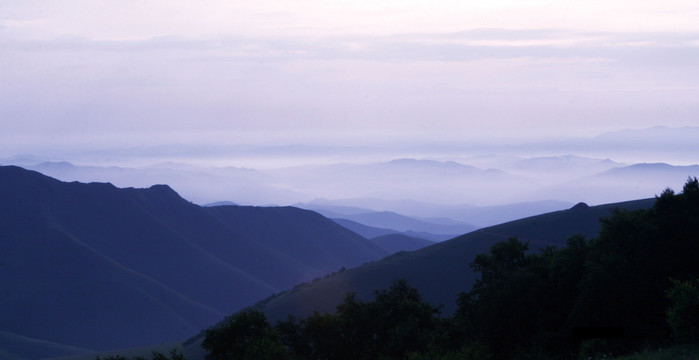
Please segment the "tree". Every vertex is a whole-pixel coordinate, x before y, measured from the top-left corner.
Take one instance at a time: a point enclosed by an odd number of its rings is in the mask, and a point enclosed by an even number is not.
[[[207,351],[206,360],[255,359],[283,359],[286,355],[285,349],[278,340],[278,334],[267,321],[264,313],[254,309],[245,309],[228,318],[218,325],[206,330],[202,346]]]
[[[435,358],[450,359],[569,358],[575,354],[622,353],[667,342],[671,329],[677,341],[696,342],[699,335],[699,219],[699,180],[690,178],[679,195],[668,189],[658,196],[653,208],[632,211],[616,210],[603,220],[599,236],[588,241],[581,236],[572,236],[563,248],[544,248],[537,253],[528,253],[529,244],[513,238],[494,244],[488,253],[477,255],[470,267],[481,275],[470,291],[459,295],[456,314],[450,319],[439,319],[439,310],[423,300],[417,289],[410,287],[405,280],[396,280],[387,290],[377,290],[373,301],[362,301],[350,292],[332,314],[315,314],[300,321],[290,318],[271,329],[262,313],[249,310],[235,315],[215,328],[207,331],[203,347],[210,351],[207,360],[235,358],[354,359],[418,359]],[[605,330],[623,328],[622,336]]]
[[[478,288],[488,284],[493,284],[497,282],[505,280],[510,273],[525,265],[526,258],[525,254],[528,249],[528,243],[523,243],[515,238],[509,238],[507,241],[494,244],[491,248],[489,254],[478,254],[472,264],[470,265],[474,272],[481,272],[481,277],[477,281],[474,287]]]
[[[307,359],[313,358],[312,350],[308,336],[304,332],[304,325],[293,316],[288,314],[287,320],[278,321],[275,327],[275,329],[279,335],[279,339],[283,346],[287,348],[292,358]]]
[[[289,348],[293,356],[311,359],[356,359],[405,358],[411,353],[425,352],[433,339],[433,333],[439,321],[439,310],[423,300],[417,289],[409,286],[405,280],[397,280],[386,290],[376,290],[374,301],[366,302],[358,300],[354,293],[348,293],[342,303],[338,304],[335,314],[324,314],[316,313],[298,322],[292,318],[277,324],[277,329],[285,346]]]
[[[528,244],[511,237],[506,241],[497,243],[492,246],[489,253],[477,255],[471,267],[482,274],[470,292],[460,295],[456,317],[470,346],[485,345],[495,358],[509,358],[513,356],[524,357],[523,351],[529,349],[534,335],[539,333],[546,322],[541,319],[546,316],[546,305],[552,295],[551,286],[549,281],[551,264],[556,250],[547,247],[539,254],[527,254]]]
[[[673,280],[672,285],[666,293],[670,303],[666,313],[668,322],[672,330],[674,338],[681,343],[696,343],[699,339],[699,279],[682,281]]]
[[[339,322],[336,314],[321,314],[315,311],[312,315],[301,321],[302,331],[302,338],[306,340],[309,350],[309,354],[301,354],[310,359],[327,360],[348,358],[341,340]]]
[[[431,340],[432,333],[436,327],[438,320],[439,310],[423,300],[417,289],[408,285],[404,279],[398,279],[386,290],[376,291],[375,301],[370,305],[374,308],[371,313],[375,315],[376,331],[376,341],[379,353],[388,358],[404,358],[408,353],[426,350]]]
[[[670,331],[667,320],[668,298],[665,291],[672,286],[670,279],[686,280],[699,277],[699,185],[696,178],[687,180],[682,193],[676,194],[668,188],[659,196],[651,209],[628,211],[617,210],[609,217],[603,220],[600,234],[590,243],[590,252],[585,268],[585,274],[579,285],[580,292],[570,319],[573,325],[617,327],[623,330],[623,337],[607,341],[607,352],[620,353],[656,343],[666,342]]]

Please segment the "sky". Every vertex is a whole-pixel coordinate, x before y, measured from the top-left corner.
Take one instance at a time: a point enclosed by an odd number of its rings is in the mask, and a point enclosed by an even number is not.
[[[375,146],[379,144],[428,144],[442,142],[508,142],[587,137],[624,129],[641,129],[661,125],[671,127],[699,126],[699,3],[693,0],[631,1],[526,1],[326,0],[322,1],[41,0],[2,0],[0,10],[0,157],[21,154],[50,154],[62,151],[110,151],[179,145],[198,146],[281,146],[303,144],[322,146]]]

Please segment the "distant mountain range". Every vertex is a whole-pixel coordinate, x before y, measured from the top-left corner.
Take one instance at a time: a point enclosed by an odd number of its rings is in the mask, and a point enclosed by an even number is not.
[[[680,189],[683,183],[690,177],[699,177],[699,165],[683,166],[676,166],[663,163],[642,163],[628,166],[613,168],[600,173],[573,181],[552,186],[550,191],[565,191],[574,196],[592,202],[602,202],[605,198],[610,189],[617,189],[617,197],[631,197],[640,193],[659,195],[664,188]]]
[[[189,337],[224,316],[269,295],[340,269],[380,259],[388,254],[382,247],[314,212],[295,208],[264,208],[231,206],[201,207],[184,200],[167,185],[156,185],[146,189],[119,188],[107,183],[65,183],[35,172],[12,166],[2,166],[0,171],[0,290],[0,354],[11,354],[13,349],[1,347],[9,341],[62,350],[55,354],[65,354],[79,348],[93,350],[130,347],[172,341]]]
[[[388,234],[372,238],[370,240],[385,249],[391,254],[397,253],[403,251],[414,251],[434,244],[434,242],[425,239],[404,234]]]
[[[663,163],[641,163],[629,166],[609,169],[597,175],[601,177],[609,177],[620,176],[628,179],[640,176],[656,175],[656,177],[668,177],[673,179],[678,176],[690,176],[699,173],[699,165],[683,166],[675,166]]]
[[[200,204],[227,202],[248,205],[292,205],[323,212],[327,216],[359,221],[346,215],[390,212],[433,224],[435,219],[449,219],[479,228],[525,217],[568,208],[579,201],[594,205],[635,199],[654,194],[666,187],[680,188],[688,176],[699,176],[699,165],[683,166],[661,163],[647,163],[625,164],[602,157],[598,158],[567,154],[563,155],[526,157],[513,155],[429,158],[401,158],[383,161],[311,165],[264,169],[200,166],[169,162],[137,167],[128,167],[75,165],[67,162],[47,162],[40,158],[30,156],[0,159],[0,163],[11,164],[16,163],[64,181],[94,181],[109,182],[119,187],[147,187],[152,184],[165,183],[173,187],[185,198]],[[588,139],[585,144],[598,141],[614,145],[614,139],[643,149],[656,143],[640,141],[658,131],[677,133],[677,129],[656,128],[645,131],[632,131],[604,135],[597,139]],[[379,214],[373,214],[365,225],[396,230],[395,222],[383,216],[385,222],[376,222]],[[428,230],[414,228],[409,231],[455,235],[459,233],[441,228]],[[692,134],[698,128],[689,128],[682,131]],[[687,146],[683,139],[677,145],[680,149]],[[696,164],[699,160],[695,158],[689,163]]]
[[[334,218],[333,221],[371,240],[388,235],[401,235],[407,238],[419,239],[424,240],[423,244],[425,245],[445,240],[449,238],[453,238],[455,236],[412,231],[405,231],[403,232],[395,230],[368,226],[351,220],[339,218]],[[404,248],[390,252],[392,253],[399,250],[415,250],[413,249]]]
[[[429,230],[430,234],[425,235],[432,240],[438,241],[450,238],[434,234],[459,233],[464,233],[481,227],[494,225],[516,219],[564,209],[574,205],[567,202],[550,200],[491,206],[441,206],[416,202],[399,202],[407,205],[404,209],[409,216],[398,214],[388,211],[372,211],[371,209],[339,205],[343,204],[353,204],[357,202],[366,202],[372,204],[379,204],[384,203],[375,199],[334,200],[326,200],[295,204],[295,206],[315,211],[334,219],[347,219],[365,225],[391,229],[395,232],[402,232],[398,228],[402,228],[420,237],[417,233],[426,232],[420,230]],[[378,205],[378,207],[389,207],[394,202],[389,202],[384,206]],[[429,215],[432,217],[420,217],[420,213]]]
[[[448,239],[477,229],[474,225],[449,219],[424,219],[414,218],[387,211],[375,212],[368,210],[364,210],[367,212],[348,214],[343,214],[332,211],[322,207],[309,206],[305,204],[298,204],[297,206],[318,212],[329,218],[340,220],[350,220],[351,222],[361,224],[369,227],[389,229],[394,233],[399,232],[423,233],[436,236],[442,240]],[[351,226],[354,225],[349,222],[342,223]]]
[[[646,162],[697,163],[697,158],[694,149],[699,133],[699,126],[689,126],[673,128],[665,126],[655,126],[641,129],[626,129],[608,132],[589,138],[573,137],[543,141],[488,147],[492,153],[512,153],[516,154],[531,153],[575,154],[586,157],[611,157],[622,159],[624,163]],[[478,147],[473,147],[472,151]]]

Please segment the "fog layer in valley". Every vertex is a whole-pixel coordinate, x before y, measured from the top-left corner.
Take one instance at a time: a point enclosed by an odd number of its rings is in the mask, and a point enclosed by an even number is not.
[[[585,202],[591,205],[645,198],[667,187],[679,189],[689,176],[699,176],[699,166],[693,165],[688,134],[697,133],[697,128],[654,128],[641,131],[629,131],[603,135],[592,139],[571,141],[569,146],[555,151],[547,148],[547,143],[472,147],[468,145],[434,147],[428,152],[416,147],[371,149],[373,156],[365,156],[361,148],[268,147],[227,149],[221,148],[187,152],[185,148],[172,147],[159,153],[152,149],[142,151],[143,156],[125,151],[113,155],[122,160],[119,166],[84,157],[79,159],[33,156],[19,156],[2,159],[0,163],[20,165],[65,181],[110,182],[119,187],[146,187],[156,184],[168,184],[186,199],[199,204],[226,201],[243,205],[294,205],[340,215],[373,211],[390,211],[421,218],[447,218],[481,226],[569,207],[578,202]],[[596,158],[595,154],[606,149],[611,156]],[[656,154],[676,162],[656,162]],[[219,161],[198,161],[197,154]],[[561,154],[566,150],[576,151],[581,155]],[[207,152],[218,152],[216,157]]]

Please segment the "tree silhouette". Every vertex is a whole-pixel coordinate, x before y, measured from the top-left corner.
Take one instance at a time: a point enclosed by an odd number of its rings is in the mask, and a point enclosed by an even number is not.
[[[263,313],[254,309],[246,309],[235,314],[216,326],[206,330],[202,346],[207,351],[206,360],[249,359],[281,359],[285,357],[286,353],[283,347],[279,342],[277,333],[267,321]]]

